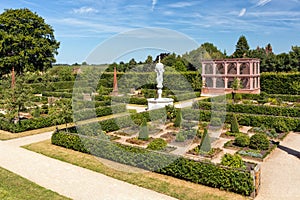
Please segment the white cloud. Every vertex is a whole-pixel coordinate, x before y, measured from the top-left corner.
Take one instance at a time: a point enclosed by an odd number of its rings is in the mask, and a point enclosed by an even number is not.
[[[187,7],[195,5],[194,4],[190,2],[176,2],[178,3],[170,4],[169,7],[176,8],[180,8]]]
[[[238,16],[240,17],[244,16],[246,12],[246,8],[243,8],[240,12]]]
[[[157,0],[152,0],[152,11],[153,11],[157,3]]]
[[[96,13],[99,11],[91,7],[82,7],[78,9],[73,9],[73,12],[76,14],[85,14]]]
[[[256,5],[257,6],[263,6],[272,1],[273,0],[259,0]]]

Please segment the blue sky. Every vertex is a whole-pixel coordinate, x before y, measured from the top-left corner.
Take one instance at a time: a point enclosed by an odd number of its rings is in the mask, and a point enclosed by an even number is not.
[[[300,45],[300,0],[224,0],[220,1],[212,0],[195,0],[191,1],[177,0],[172,1],[170,0],[55,0],[51,1],[31,0],[1,0],[0,5],[0,11],[9,8],[28,8],[44,18],[54,29],[56,38],[61,44],[57,58],[57,63],[67,63],[71,64],[76,62],[80,63],[84,61],[92,50],[96,48],[96,46],[117,34],[138,28],[149,27],[155,27],[169,29],[185,34],[196,41],[199,45],[205,42],[210,42],[214,44],[221,50],[226,50],[227,54],[232,54],[239,36],[245,35],[251,48],[256,48],[256,46],[265,46],[271,42],[275,53],[287,52],[290,51],[292,45]]]

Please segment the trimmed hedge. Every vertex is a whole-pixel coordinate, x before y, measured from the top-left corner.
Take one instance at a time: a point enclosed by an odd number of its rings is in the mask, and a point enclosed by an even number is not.
[[[100,157],[133,166],[149,170],[197,183],[238,193],[245,195],[249,195],[254,191],[253,181],[250,172],[245,170],[232,169],[209,163],[199,162],[187,159],[188,158],[179,157],[162,153],[150,151],[140,148],[118,144],[107,140],[99,140],[93,137],[81,137],[76,134],[64,132],[55,132],[52,136],[51,140],[53,144],[64,147],[83,152],[88,152]]]
[[[300,118],[293,117],[295,118],[280,116],[264,115],[260,115],[244,113],[233,113],[227,112],[226,114],[224,113],[218,113],[219,116],[220,114],[220,118],[225,115],[226,117],[225,123],[230,123],[233,114],[235,114],[237,118],[239,125],[251,126],[255,127],[259,127],[263,125],[266,127],[270,128],[274,128],[277,132],[283,132],[281,131],[285,129],[288,131],[296,131],[296,132],[300,131]],[[206,121],[210,121],[211,119],[211,111],[209,110],[204,110],[186,109],[182,109],[183,117],[188,114],[193,116],[193,120]],[[214,117],[216,117],[217,113],[214,113]]]
[[[73,113],[75,121],[83,120],[88,119],[95,117],[100,117],[109,115],[119,113],[125,112],[126,110],[126,105],[124,104],[119,104],[121,105],[116,105],[104,107],[99,107],[92,109],[84,109]]]
[[[268,115],[278,116],[295,117],[300,117],[300,108],[293,108],[274,106],[257,105],[245,104],[227,104],[215,103],[199,101],[193,104],[193,108],[197,108],[205,110],[224,110],[226,106],[226,111],[228,112],[243,113],[255,114]]]
[[[297,83],[299,84],[300,76],[300,72],[290,73],[277,73],[271,72],[273,73],[262,73],[261,76],[261,81],[260,85],[261,87],[261,91],[271,94],[290,94],[294,95],[296,94],[300,94],[300,93],[299,89],[293,87],[294,84]]]

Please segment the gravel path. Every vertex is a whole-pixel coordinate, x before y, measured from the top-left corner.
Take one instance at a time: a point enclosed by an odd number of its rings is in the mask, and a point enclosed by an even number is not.
[[[157,200],[170,200],[175,199],[165,195],[146,189],[121,181],[112,178],[99,173],[98,173],[63,162],[42,155],[19,147],[20,146],[48,139],[51,137],[51,132],[7,141],[0,141],[0,166],[32,181],[46,188],[73,199],[84,200]]]
[[[300,182],[300,133],[290,133],[280,144],[280,145],[265,162],[261,164],[262,170],[262,181],[261,188],[258,195],[254,200],[296,200],[300,199],[300,188],[299,190]]]

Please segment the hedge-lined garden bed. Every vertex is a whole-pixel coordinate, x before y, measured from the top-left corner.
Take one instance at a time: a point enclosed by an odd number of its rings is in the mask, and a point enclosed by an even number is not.
[[[229,103],[223,104],[199,101],[193,104],[193,108],[197,108],[205,110],[214,110],[218,111],[226,109],[227,112],[244,113],[254,114],[261,115],[285,116],[288,117],[300,117],[300,108],[291,108],[287,107],[271,106],[261,105],[241,104],[235,104]]]
[[[54,133],[52,137],[52,143],[56,145],[91,154],[118,162],[168,175],[193,182],[234,192],[249,196],[254,191],[253,180],[250,171],[238,169],[229,168],[207,162],[199,162],[185,158],[157,152],[149,151],[145,149],[118,144],[105,139],[98,139],[94,137],[88,137],[80,136],[77,134],[60,131]]]

